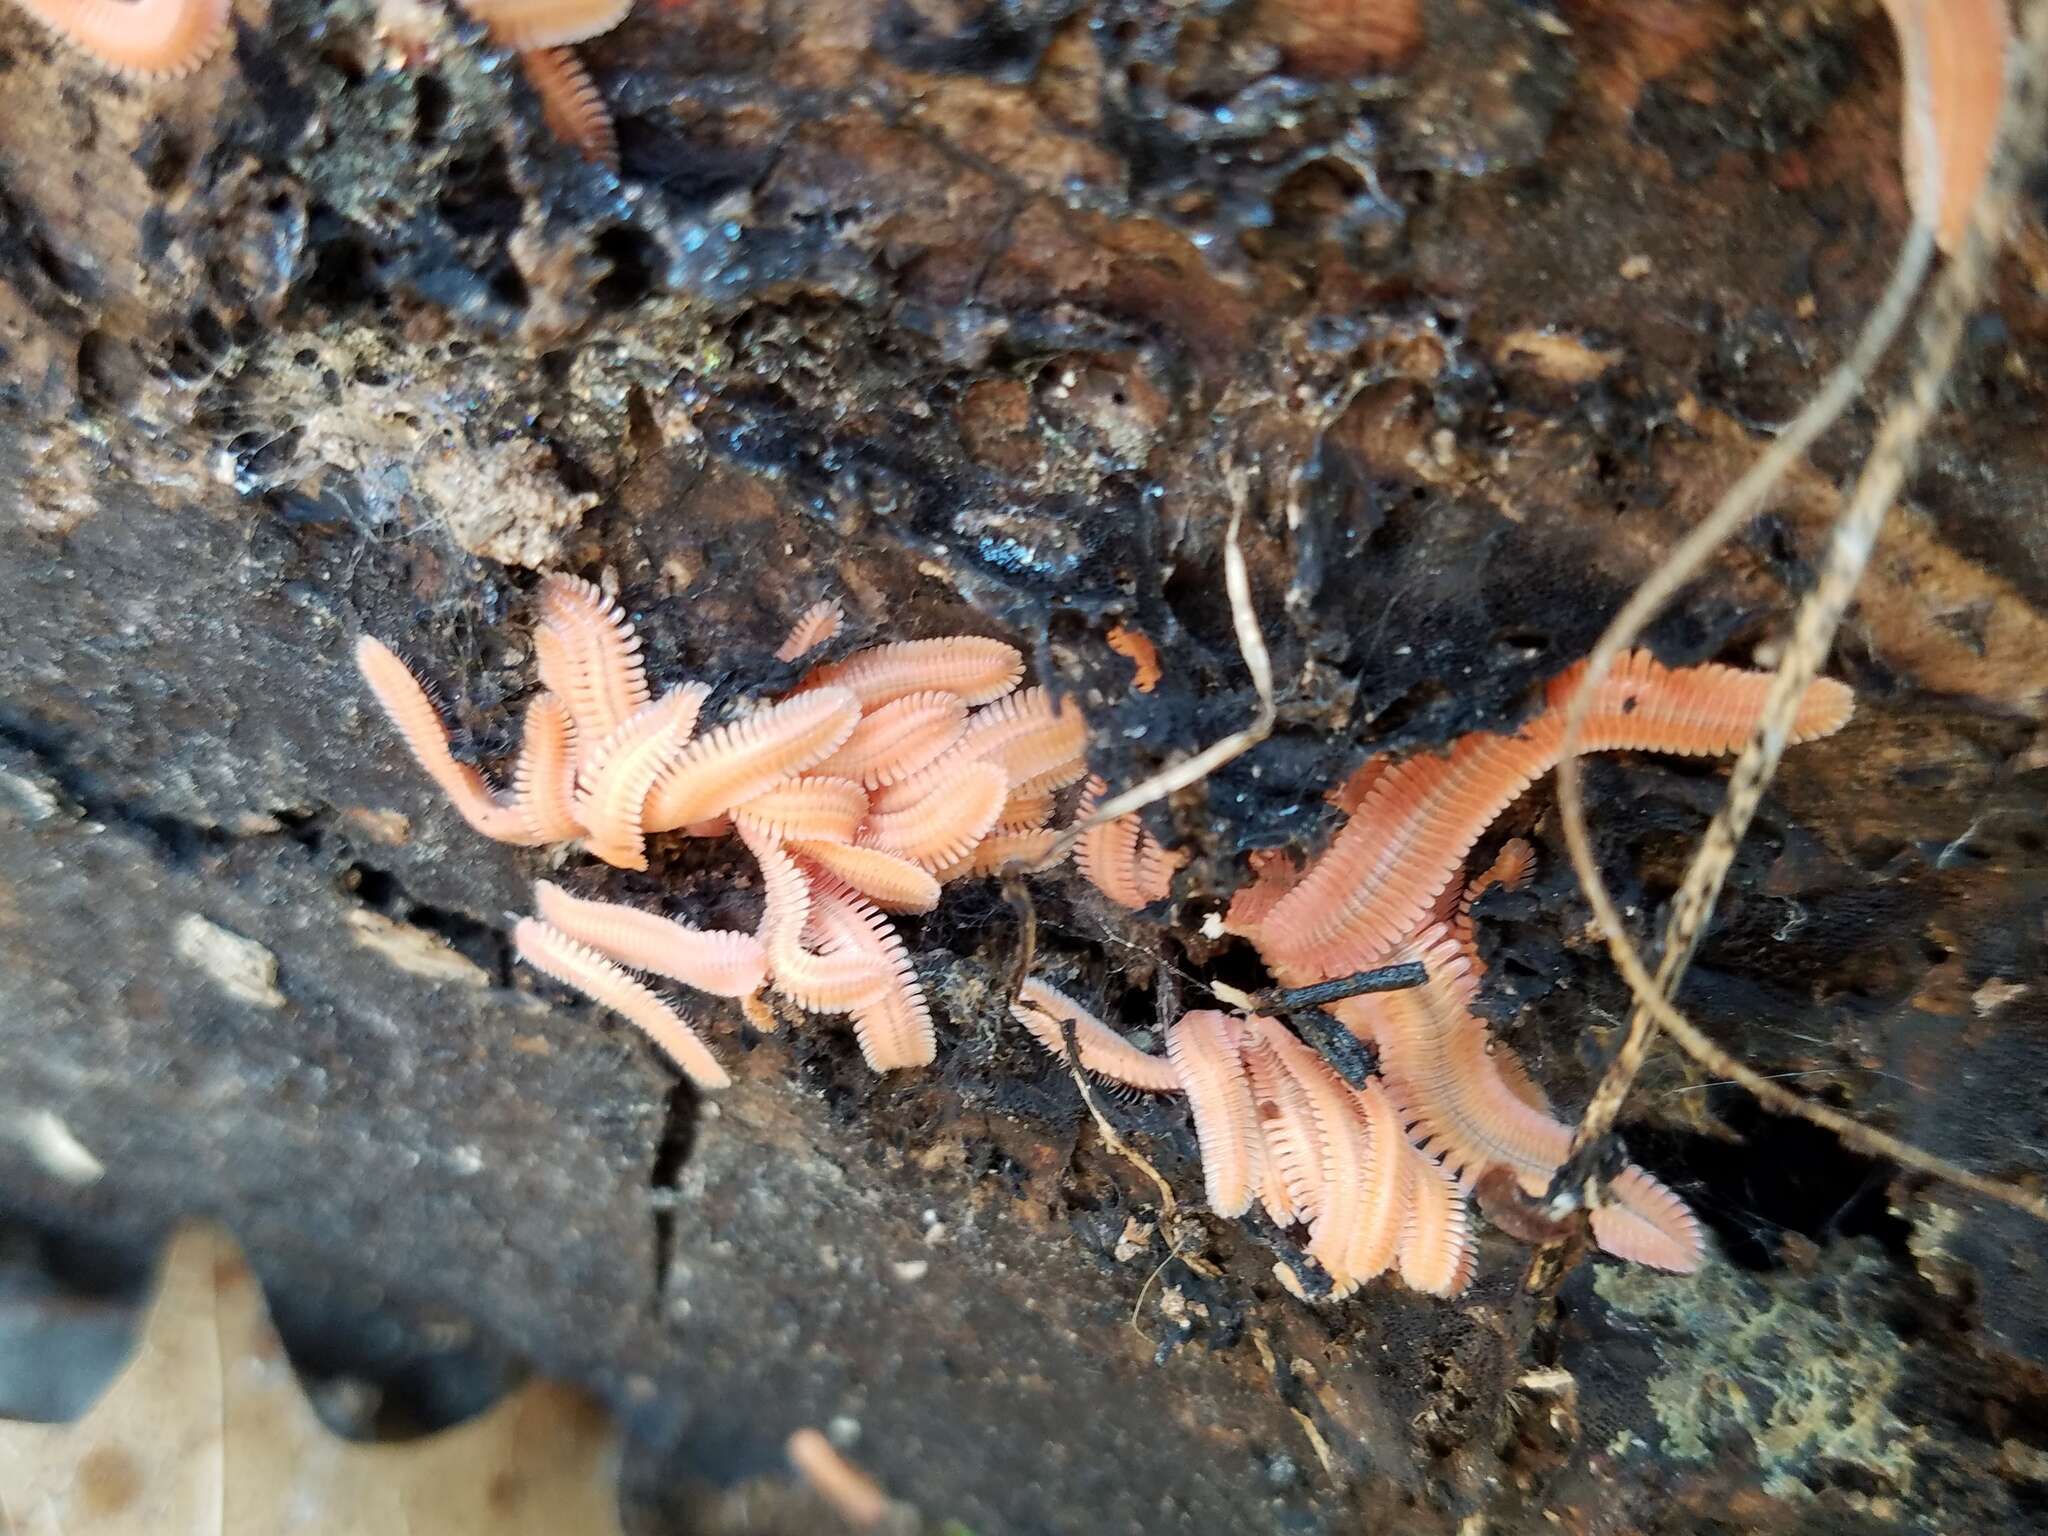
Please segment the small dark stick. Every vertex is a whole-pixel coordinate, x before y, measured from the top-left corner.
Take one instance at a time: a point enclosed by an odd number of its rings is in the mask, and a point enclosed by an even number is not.
[[[1005,901],[1017,916],[1019,927],[1016,950],[1006,985],[1006,1011],[1016,1005],[1023,986],[1029,977],[1036,958],[1037,918],[1035,903],[1016,865],[1010,864],[1001,871],[1002,891]],[[1071,1060],[1079,1062],[1076,1054]],[[1070,1051],[1076,1048],[1069,1042]]]
[[[1323,1058],[1353,1089],[1362,1089],[1378,1069],[1377,1049],[1328,1014],[1313,1009],[1299,1011],[1289,1016],[1295,1032]]]
[[[1357,973],[1349,976],[1292,988],[1267,988],[1251,997],[1252,1011],[1263,1013],[1283,1013],[1319,1007],[1328,1003],[1356,996],[1411,989],[1425,984],[1428,975],[1421,961],[1407,961]]]

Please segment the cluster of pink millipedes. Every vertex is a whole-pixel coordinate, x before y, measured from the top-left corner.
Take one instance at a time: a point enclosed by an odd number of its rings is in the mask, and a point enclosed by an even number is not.
[[[931,911],[946,881],[976,873],[1027,843],[1045,854],[1055,794],[1084,774],[1085,722],[1071,703],[1056,705],[1041,688],[1021,689],[1023,657],[1002,641],[966,635],[882,645],[812,669],[784,698],[760,701],[717,728],[698,729],[708,690],[693,682],[652,698],[635,631],[618,606],[587,581],[550,575],[536,592],[535,650],[541,690],[531,699],[509,793],[452,754],[447,727],[427,689],[387,645],[366,636],[356,647],[360,671],[417,759],[473,828],[497,840],[528,846],[570,841],[617,868],[646,869],[648,838],[662,832],[709,838],[736,834],[761,866],[765,913],[755,932],[703,930],[627,905],[580,899],[545,881],[537,887],[539,915],[519,923],[514,940],[522,959],[629,1018],[701,1087],[724,1087],[728,1077],[702,1036],[639,975],[658,976],[710,994],[752,1000],[767,985],[805,1011],[850,1015],[866,1061],[878,1072],[929,1064],[936,1045],[925,995],[889,913]],[[842,618],[834,604],[806,613],[780,655],[794,661],[837,633]],[[772,1026],[765,1006],[748,1013]]]
[[[712,931],[540,882],[537,913],[514,931],[520,956],[629,1019],[701,1087],[729,1080],[709,1045],[643,975],[742,1000],[755,1021],[772,1028],[764,986],[806,1011],[850,1015],[866,1061],[878,1072],[929,1065],[937,1052],[930,1007],[890,913],[932,910],[946,881],[1046,861],[1063,837],[1052,824],[1062,791],[1085,775],[1086,725],[1078,710],[1022,683],[1023,657],[1005,642],[967,635],[882,644],[810,669],[792,690],[699,731],[707,690],[694,683],[651,697],[636,633],[617,606],[586,581],[551,575],[536,592],[538,680],[508,793],[452,754],[446,726],[426,689],[386,646],[365,637],[356,653],[364,676],[418,759],[475,829],[505,842],[574,842],[613,866],[644,869],[651,835],[737,836],[761,869],[764,911],[755,931]],[[1355,1085],[1276,1019],[1202,1010],[1167,1028],[1164,1057],[1147,1053],[1039,979],[1027,980],[1012,1013],[1046,1049],[1138,1092],[1186,1094],[1192,1107],[1211,1209],[1231,1217],[1259,1202],[1278,1225],[1306,1230],[1306,1251],[1341,1297],[1380,1275],[1446,1297],[1467,1285],[1475,1253],[1467,1197],[1486,1178],[1538,1196],[1567,1153],[1571,1131],[1470,1006],[1482,972],[1469,911],[1481,889],[1526,878],[1533,855],[1517,840],[1469,885],[1462,866],[1491,823],[1557,760],[1575,667],[1551,681],[1548,708],[1515,734],[1472,733],[1438,754],[1374,758],[1331,795],[1349,820],[1306,869],[1279,855],[1258,856],[1223,925],[1254,943],[1276,979],[1292,987],[1409,959],[1424,965],[1422,987],[1336,1001],[1331,1012],[1378,1051],[1379,1075]],[[1704,754],[1734,751],[1759,719],[1769,677],[1724,666],[1667,668],[1635,652],[1603,684],[1583,736],[1585,747]],[[1698,1267],[1703,1236],[1682,1200],[1632,1166],[1611,1181],[1591,1220],[1595,1240],[1615,1255],[1676,1272]],[[1081,791],[1076,855],[1082,872],[1113,902],[1132,909],[1169,899],[1180,862],[1130,815],[1096,826],[1087,819],[1108,788],[1095,777]],[[1792,726],[1797,741],[1839,730],[1854,706],[1847,688],[1826,679],[1811,687]],[[835,603],[805,613],[777,658],[793,662],[837,635],[844,619]]]

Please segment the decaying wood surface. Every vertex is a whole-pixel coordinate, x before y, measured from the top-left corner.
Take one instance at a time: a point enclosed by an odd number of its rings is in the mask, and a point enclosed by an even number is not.
[[[733,1084],[712,1114],[619,1024],[536,985],[510,944],[538,877],[576,896],[673,901],[703,928],[751,928],[761,911],[747,862],[711,843],[633,874],[485,842],[399,753],[354,675],[358,636],[402,638],[446,686],[462,762],[510,759],[529,677],[537,573],[595,579],[645,635],[653,689],[702,679],[708,718],[803,671],[777,651],[818,603],[843,605],[843,647],[936,634],[1002,635],[1088,714],[1090,766],[1111,792],[1254,717],[1221,573],[1234,476],[1249,487],[1241,541],[1279,690],[1272,738],[1141,818],[1184,861],[1168,904],[1133,916],[1068,873],[1035,881],[1040,976],[1128,1034],[1264,981],[1216,919],[1260,852],[1320,849],[1337,819],[1324,797],[1368,757],[1515,726],[1849,344],[1905,228],[1897,60],[1884,11],[1848,0],[1158,4],[1148,0],[649,0],[578,52],[614,118],[617,176],[557,140],[521,72],[459,8],[242,3],[223,49],[180,81],[116,82],[10,9],[0,20],[0,857],[0,1209],[39,1230],[141,1251],[176,1212],[227,1219],[269,1284],[286,1340],[430,1423],[521,1362],[595,1390],[621,1419],[632,1508],[649,1529],[770,1530],[789,1435],[813,1425],[935,1530],[1585,1530],[2021,1528],[2048,1482],[2047,1246],[2023,1218],[1903,1180],[1656,1057],[1638,1087],[1627,1149],[1698,1212],[1710,1260],[1687,1278],[1588,1261],[1565,1289],[1555,1357],[1531,1357],[1512,1202],[1483,1189],[1473,1288],[1454,1302],[1373,1285],[1343,1302],[1299,1300],[1273,1270],[1290,1237],[1205,1214],[1195,1131],[1179,1101],[1092,1099],[1178,1198],[1104,1145],[1074,1082],[1003,1006],[1016,923],[994,885],[962,882],[905,931],[938,1031],[932,1072],[878,1078],[839,1024],[743,1033],[738,1004],[706,1001]],[[1682,996],[1688,1012],[1758,1067],[1987,1174],[2048,1176],[2048,465],[2039,444],[2048,354],[2048,224],[2037,188],[1836,656],[1856,718],[1786,759]],[[1478,900],[1479,1008],[1561,1107],[1582,1104],[1627,1014],[1538,786],[1496,828],[1534,846],[1530,879]],[[1647,639],[1666,664],[1770,659],[1872,427],[1856,412]],[[1610,754],[1584,765],[1600,863],[1632,918],[1669,896],[1722,788],[1713,767]]]

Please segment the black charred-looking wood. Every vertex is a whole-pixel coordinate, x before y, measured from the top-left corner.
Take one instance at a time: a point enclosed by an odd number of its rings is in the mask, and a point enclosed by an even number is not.
[[[1292,1015],[1291,1020],[1297,1033],[1354,1088],[1362,1088],[1378,1070],[1377,1052],[1374,1047],[1354,1034],[1343,1024],[1329,1015],[1318,1010],[1305,1010]]]
[[[1290,1013],[1357,996],[1411,989],[1423,985],[1427,980],[1426,968],[1418,960],[1385,966],[1299,987],[1266,989],[1252,997],[1253,1010],[1262,1013]]]

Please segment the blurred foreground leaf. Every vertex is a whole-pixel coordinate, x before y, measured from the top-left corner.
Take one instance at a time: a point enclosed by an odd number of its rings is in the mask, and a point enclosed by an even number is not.
[[[259,1284],[231,1238],[215,1227],[187,1226],[173,1236],[133,1358],[87,1415],[72,1424],[0,1423],[0,1532],[13,1536],[381,1536],[408,1531],[449,1536],[617,1536],[614,1436],[602,1411],[585,1397],[552,1383],[532,1382],[468,1424],[404,1444],[357,1445],[330,1434],[305,1398],[265,1309]]]

